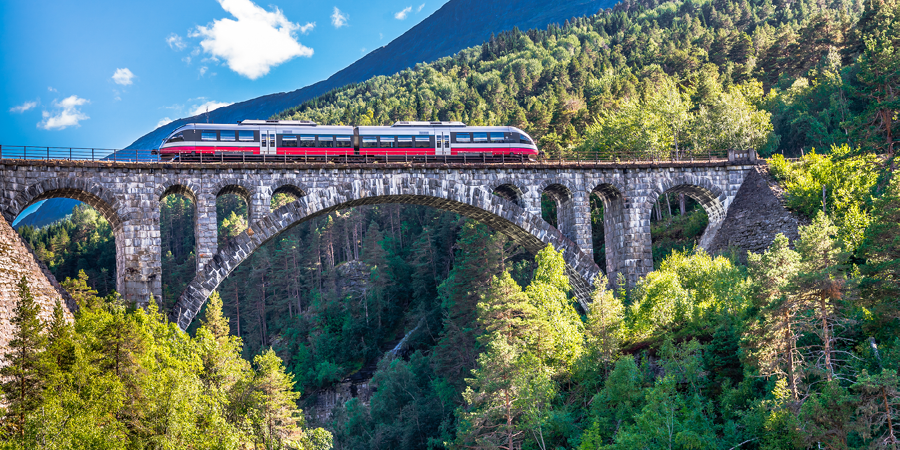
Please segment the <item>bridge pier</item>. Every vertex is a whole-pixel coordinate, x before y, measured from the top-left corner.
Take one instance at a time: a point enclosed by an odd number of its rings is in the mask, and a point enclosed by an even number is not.
[[[151,296],[158,302],[162,300],[161,257],[161,241],[159,215],[159,207],[158,202],[155,207],[151,207],[142,214],[124,221],[118,231],[115,231],[116,245],[116,290],[127,301],[143,306],[147,305]]]
[[[212,258],[218,250],[218,232],[217,228],[216,193],[208,192],[201,192],[196,194],[195,213],[195,224],[196,260],[197,271],[200,271]]]

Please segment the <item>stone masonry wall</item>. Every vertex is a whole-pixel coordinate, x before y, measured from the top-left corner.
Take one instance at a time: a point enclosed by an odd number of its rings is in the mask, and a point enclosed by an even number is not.
[[[61,301],[66,308],[67,315],[71,318],[70,310],[73,306],[72,300],[62,289],[46,268],[34,255],[28,246],[6,220],[0,217],[0,355],[5,354],[13,330],[10,321],[13,315],[16,304],[19,300],[17,286],[23,275],[28,279],[30,289],[36,300],[41,306],[40,318],[47,322],[52,316],[52,311],[57,300]]]

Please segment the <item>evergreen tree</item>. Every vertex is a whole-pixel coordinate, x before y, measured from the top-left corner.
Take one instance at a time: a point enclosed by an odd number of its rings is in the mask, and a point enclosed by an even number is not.
[[[13,328],[8,350],[3,356],[3,366],[0,370],[0,390],[7,405],[7,411],[3,422],[22,438],[25,434],[26,416],[39,407],[43,396],[42,392],[44,388],[49,374],[44,354],[46,343],[43,325],[39,319],[40,307],[36,302],[30,289],[27,279],[23,276],[17,285],[18,299],[10,321]]]

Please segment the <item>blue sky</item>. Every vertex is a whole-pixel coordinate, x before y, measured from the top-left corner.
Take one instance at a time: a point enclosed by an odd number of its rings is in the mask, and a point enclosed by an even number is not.
[[[31,0],[1,2],[0,55],[3,82],[0,91],[0,145],[123,148],[165,120],[189,116],[208,107],[236,102],[275,92],[290,91],[322,80],[378,47],[383,46],[441,7],[447,0],[316,1],[300,0],[240,0],[66,1]]]

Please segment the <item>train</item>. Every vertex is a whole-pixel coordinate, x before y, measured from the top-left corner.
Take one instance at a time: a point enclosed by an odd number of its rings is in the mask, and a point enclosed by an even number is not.
[[[281,120],[244,120],[233,124],[191,123],[179,127],[166,137],[156,152],[162,161],[207,159],[212,160],[253,160],[266,158],[310,160],[340,158],[347,161],[352,160],[376,161],[382,159],[390,161],[417,159],[467,160],[502,159],[520,160],[533,159],[540,153],[533,139],[523,131],[513,126],[469,126],[461,122],[398,121],[391,126],[343,126],[319,125],[311,121]]]

